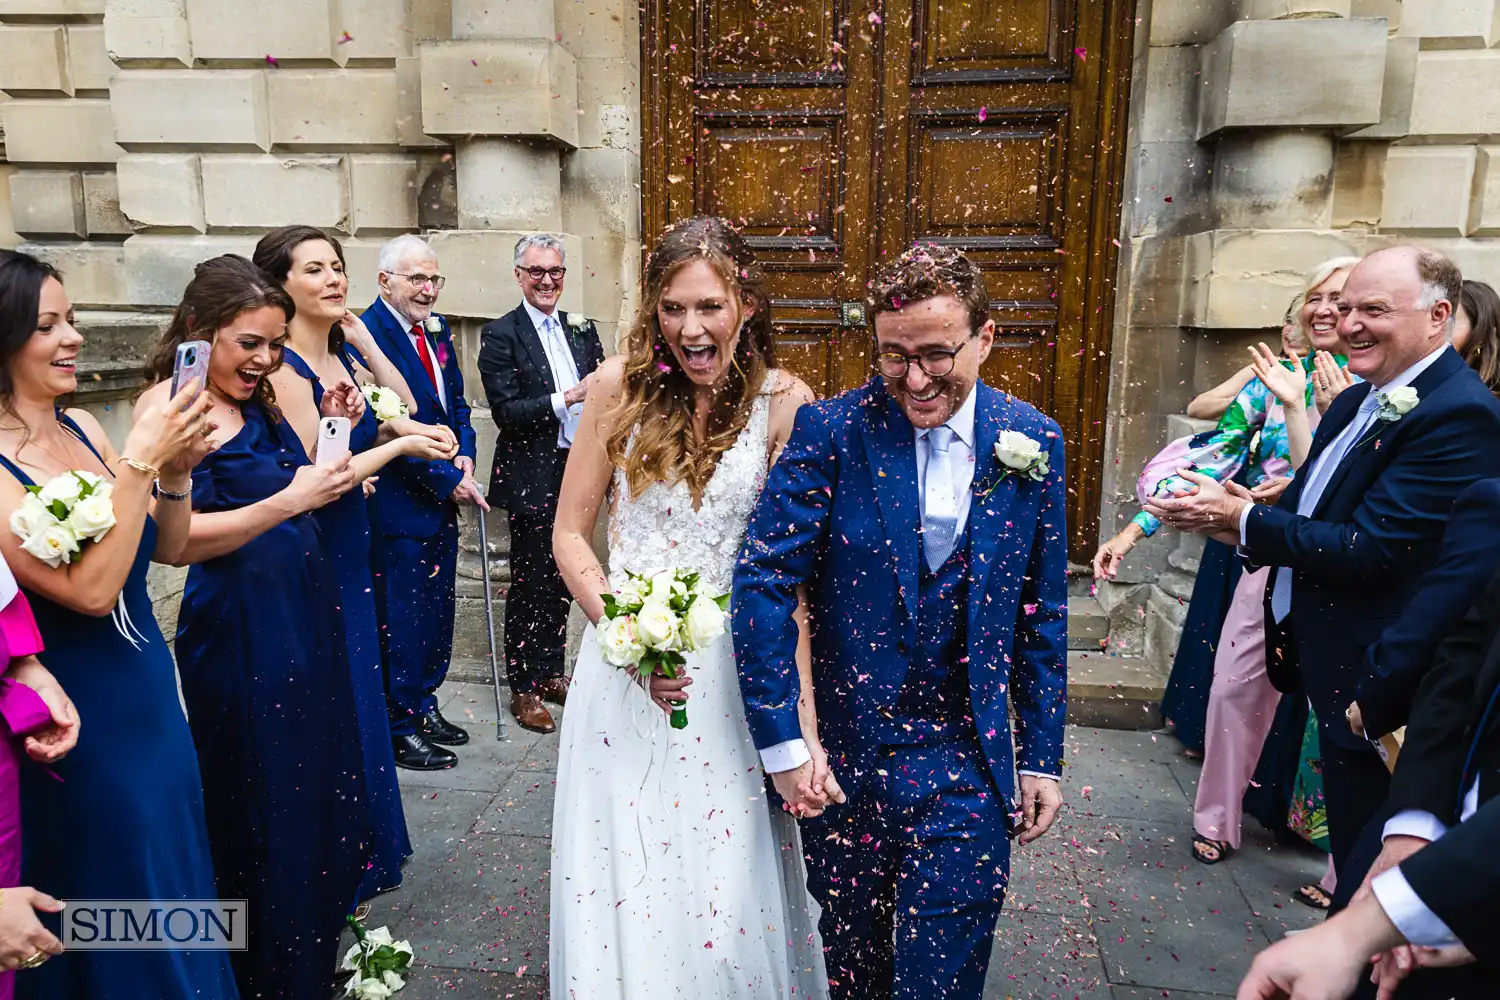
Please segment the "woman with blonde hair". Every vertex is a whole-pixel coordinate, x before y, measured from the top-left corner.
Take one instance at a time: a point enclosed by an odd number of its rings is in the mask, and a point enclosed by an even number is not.
[[[813,395],[799,379],[776,369],[769,307],[757,265],[742,238],[721,219],[698,216],[673,226],[656,244],[644,273],[640,309],[621,353],[596,370],[565,473],[554,530],[554,552],[560,571],[588,619],[561,733],[552,869],[551,990],[554,997],[625,998],[711,996],[724,998],[817,997],[826,993],[820,950],[816,947],[795,825],[782,813],[773,815],[740,698],[731,638],[723,633],[688,653],[685,679],[645,679],[604,661],[596,630],[606,625],[604,596],[624,585],[624,573],[694,572],[707,596],[727,595],[746,524],[769,467],[790,434],[796,409]],[[589,541],[606,499],[609,506],[609,580]],[[691,692],[690,721],[685,729],[669,728],[664,714]],[[809,695],[802,721],[816,761],[820,753]],[[810,655],[799,655],[799,665],[810,679]]]

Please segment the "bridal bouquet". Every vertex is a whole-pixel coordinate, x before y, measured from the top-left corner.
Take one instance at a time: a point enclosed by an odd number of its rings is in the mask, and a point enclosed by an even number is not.
[[[355,973],[345,986],[344,996],[364,1000],[385,1000],[404,987],[413,952],[408,941],[394,941],[390,932],[385,926],[367,932],[358,920],[351,916],[346,919],[356,935],[357,941],[344,956],[341,969]]]
[[[361,391],[378,422],[382,422],[407,416],[409,411],[407,405],[394,390],[372,383],[361,386]]]
[[[84,543],[101,541],[116,523],[111,496],[113,487],[100,476],[86,471],[72,471],[58,476],[41,486],[27,486],[28,495],[10,517],[10,529],[22,540],[21,548],[54,569],[82,557]]]
[[[648,680],[652,674],[674,679],[686,662],[684,653],[702,649],[725,632],[725,617],[730,595],[711,596],[702,592],[698,574],[674,570],[665,570],[645,576],[626,571],[613,593],[602,594],[606,614],[596,628],[604,660],[617,668],[636,670],[638,676]],[[682,730],[687,724],[686,709],[678,705],[671,713],[671,727]]]

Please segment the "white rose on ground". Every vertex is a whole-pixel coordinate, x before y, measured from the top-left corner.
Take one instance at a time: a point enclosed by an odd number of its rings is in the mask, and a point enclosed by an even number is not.
[[[51,480],[43,486],[38,495],[42,502],[49,505],[56,501],[61,501],[70,507],[79,499],[84,483],[72,473],[66,473]]]
[[[362,979],[357,976],[352,977],[345,991],[346,996],[356,998],[356,1000],[388,1000],[392,995],[393,991],[381,981],[376,979]]]
[[[398,991],[404,987],[405,983],[404,979],[393,971],[388,970],[382,973],[382,980],[385,986],[389,988],[392,992]]]
[[[996,456],[1000,462],[1009,468],[1017,470],[1025,470],[1031,468],[1042,456],[1041,446],[1038,442],[1021,433],[1007,430],[1000,433],[995,449]]]
[[[638,663],[646,651],[645,646],[638,640],[634,626],[630,616],[622,615],[601,623],[599,630],[599,640],[603,657],[610,665],[621,668],[633,666]]]
[[[409,956],[413,956],[413,949],[408,940],[401,940],[393,942],[392,946],[395,951]]]
[[[24,541],[35,536],[47,528],[59,522],[36,494],[28,493],[22,503],[12,514],[9,520],[9,525],[13,533]]]
[[[341,969],[349,971],[357,971],[359,967],[357,962],[363,953],[363,949],[360,943],[357,942],[349,948],[344,957],[341,964]]]
[[[75,505],[66,523],[79,539],[101,540],[116,523],[112,502],[109,498],[96,496],[85,497]]]
[[[23,542],[22,549],[48,565],[55,568],[69,561],[79,550],[79,542],[72,529],[61,523],[55,523],[44,528]]]
[[[636,632],[640,642],[650,649],[663,650],[671,648],[678,635],[678,619],[665,602],[656,598],[653,587],[653,595],[636,615]]]
[[[1419,395],[1416,389],[1410,386],[1401,386],[1384,393],[1386,402],[1395,412],[1399,416],[1405,415],[1419,403]]]
[[[685,627],[687,635],[694,649],[702,649],[725,632],[725,616],[723,611],[713,599],[700,595],[693,602],[685,615]]]
[[[366,932],[366,940],[371,946],[372,951],[381,946],[393,944],[393,937],[387,926],[383,926]]]
[[[430,315],[425,323],[425,329],[430,333],[436,334],[442,332],[442,323],[439,317],[435,315]]]

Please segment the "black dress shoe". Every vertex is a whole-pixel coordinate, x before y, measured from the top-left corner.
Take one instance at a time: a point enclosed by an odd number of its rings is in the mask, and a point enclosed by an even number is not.
[[[457,756],[450,751],[432,744],[419,733],[393,737],[394,761],[398,767],[421,771],[432,771],[452,768],[458,761]]]
[[[461,746],[467,744],[470,738],[467,731],[445,720],[436,708],[420,717],[418,725],[422,734],[428,742],[448,746]]]

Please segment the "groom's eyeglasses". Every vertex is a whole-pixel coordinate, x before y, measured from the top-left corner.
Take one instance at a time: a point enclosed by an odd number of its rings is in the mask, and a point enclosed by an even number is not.
[[[876,367],[883,376],[893,379],[903,379],[908,373],[911,363],[915,362],[925,374],[931,377],[943,377],[952,373],[956,364],[956,357],[973,338],[972,337],[955,349],[930,349],[918,355],[908,355],[898,352],[880,352],[876,358]]]

